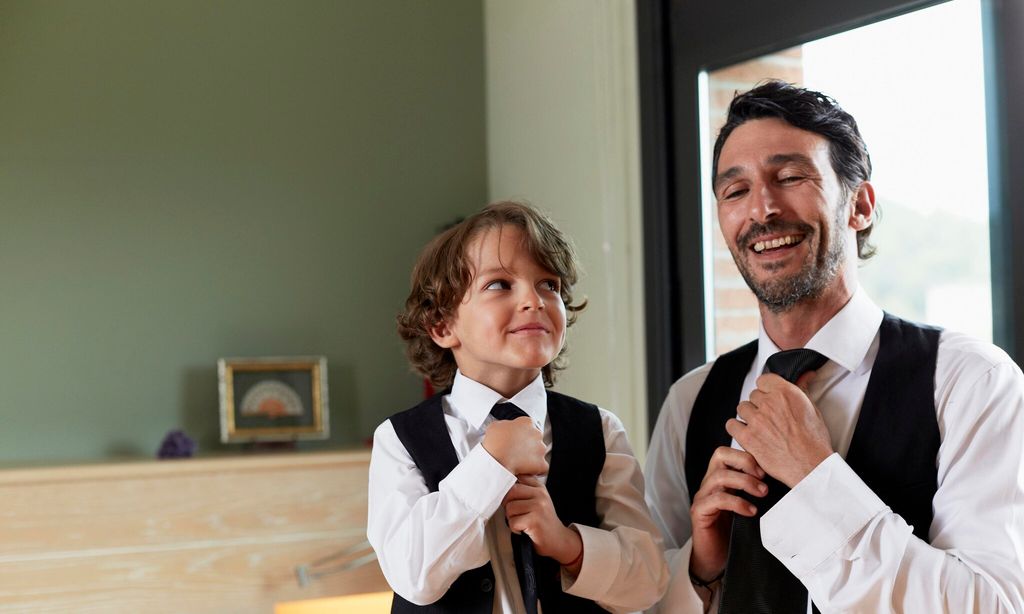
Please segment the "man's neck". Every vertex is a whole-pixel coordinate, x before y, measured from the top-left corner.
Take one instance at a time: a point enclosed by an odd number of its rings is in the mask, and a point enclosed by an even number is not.
[[[819,297],[801,302],[782,312],[777,313],[773,312],[763,304],[759,304],[762,323],[769,338],[782,350],[801,348],[850,301],[857,286],[856,275],[841,275],[836,278],[836,282]]]

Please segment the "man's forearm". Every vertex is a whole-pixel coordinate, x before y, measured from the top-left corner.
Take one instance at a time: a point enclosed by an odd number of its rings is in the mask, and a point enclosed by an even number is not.
[[[913,535],[912,528],[873,494],[838,456],[833,456],[792,491],[762,519],[762,534],[766,548],[784,564],[807,587],[812,599],[824,609],[840,611],[878,611],[954,613],[1024,612],[1024,586],[1019,561],[1013,554],[1013,536],[1003,535],[1003,543],[973,539],[969,527],[985,527],[987,535],[998,535],[998,520],[983,517],[980,511],[962,525],[954,525],[946,535],[935,535],[937,543],[931,546]],[[957,543],[973,543],[974,549],[956,548]],[[1019,531],[1023,528],[1003,524],[1006,529]]]

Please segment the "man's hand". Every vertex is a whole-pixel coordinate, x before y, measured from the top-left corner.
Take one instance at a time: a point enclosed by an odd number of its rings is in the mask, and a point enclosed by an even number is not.
[[[760,480],[766,475],[750,453],[723,446],[716,449],[709,463],[708,470],[694,499],[690,512],[692,527],[692,552],[690,562],[690,572],[697,577],[709,581],[719,576],[725,567],[728,551],[732,513],[750,517],[756,514],[756,508],[734,492],[741,490],[759,498],[767,494],[767,486]]]
[[[482,444],[489,454],[510,472],[516,475],[543,475],[547,473],[548,465],[544,458],[546,451],[542,438],[542,433],[534,425],[529,417],[524,416],[511,420],[495,420],[487,427]]]
[[[564,566],[576,562],[567,571],[574,576],[578,574],[582,561],[583,542],[579,534],[563,524],[557,515],[546,487],[533,476],[520,475],[518,481],[507,493],[503,503],[510,530],[514,533],[524,533],[530,537],[536,553],[555,559]]]
[[[806,387],[814,376],[814,372],[807,372],[794,385],[776,374],[766,374],[759,377],[749,400],[738,404],[738,414],[742,420],[731,419],[726,422],[726,430],[744,449],[752,454],[761,468],[780,481],[792,488],[833,452],[829,433],[820,413],[806,395]]]

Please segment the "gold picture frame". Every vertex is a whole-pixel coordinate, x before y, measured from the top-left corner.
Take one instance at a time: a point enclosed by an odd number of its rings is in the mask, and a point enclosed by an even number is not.
[[[221,442],[228,443],[322,439],[329,437],[329,413],[326,357],[322,356],[223,358],[218,361],[220,404]]]

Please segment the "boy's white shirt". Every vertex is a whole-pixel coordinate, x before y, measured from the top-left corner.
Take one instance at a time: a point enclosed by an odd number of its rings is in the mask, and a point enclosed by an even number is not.
[[[500,502],[517,479],[480,446],[494,404],[508,399],[526,412],[542,432],[550,462],[551,428],[547,416],[546,392],[541,375],[510,399],[457,372],[451,393],[442,398],[445,421],[460,464],[440,483],[438,492],[430,494],[418,469],[396,435],[390,419],[379,426],[375,433],[369,475],[368,539],[376,551],[385,577],[396,592],[415,604],[436,602],[462,573],[492,560],[495,577],[494,612],[524,612],[513,560],[510,535]],[[652,605],[663,593],[669,580],[658,532],[644,500],[644,480],[619,418],[604,409],[600,409],[607,456],[595,492],[597,512],[602,521],[600,528],[575,525],[584,542],[584,559],[579,575],[574,581],[563,573],[562,584],[564,592],[593,600],[612,612],[636,612]]]

